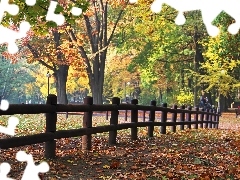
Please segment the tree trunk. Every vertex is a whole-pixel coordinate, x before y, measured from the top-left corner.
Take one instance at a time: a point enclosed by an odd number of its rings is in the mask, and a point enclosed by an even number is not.
[[[64,63],[65,63],[63,54],[59,51],[57,54],[57,59],[58,61],[63,63],[63,65],[59,64],[58,67],[59,68],[55,70],[56,76],[56,84],[57,96],[57,100],[58,104],[66,104],[68,103],[67,99],[66,90],[66,85],[68,73],[69,65],[64,65]],[[53,33],[55,44],[55,48],[56,50],[60,50],[59,45],[60,47],[61,41],[61,33],[57,31],[54,31]]]
[[[102,104],[103,102],[102,96],[103,92],[102,87],[104,86],[100,85],[101,83],[99,80],[98,83],[97,81],[93,87],[92,86],[92,91],[93,103],[96,104]]]
[[[54,76],[56,80],[57,99],[58,104],[68,104],[68,102],[66,92],[66,85],[68,73],[69,66],[67,65],[59,65],[59,69],[54,72],[55,73]]]
[[[199,41],[200,37],[199,33],[198,35],[198,30],[196,26],[195,25],[195,29],[193,39],[195,47],[194,65],[194,70],[195,72],[199,72],[199,63],[202,63],[204,60],[201,49],[202,49],[202,48],[198,41]],[[194,92],[194,106],[196,107],[198,105],[199,101],[198,94],[199,90],[199,86],[197,86],[197,81],[198,81],[196,77],[195,76]]]
[[[226,104],[225,97],[221,94],[219,94],[218,108],[220,109],[220,112],[222,112],[226,111]]]
[[[115,22],[111,31],[109,31],[108,24],[111,21],[108,21],[108,7],[110,7],[107,1],[90,1],[90,6],[95,10],[92,16],[83,15],[85,21],[86,29],[86,33],[88,37],[90,48],[88,47],[78,46],[79,52],[84,60],[86,64],[86,70],[88,75],[89,81],[89,85],[92,92],[93,102],[95,104],[102,104],[103,102],[102,94],[103,94],[104,75],[106,58],[107,51],[108,47],[112,40],[115,31],[119,21],[123,13],[124,8],[121,9],[118,14]],[[77,38],[75,34],[72,30],[69,30],[69,35],[72,41],[77,44]],[[92,54],[92,57],[88,57],[87,53],[89,50]]]
[[[102,96],[103,92],[104,76],[105,66],[106,56],[107,50],[104,50],[104,51],[99,54],[101,55],[96,55],[94,59],[95,59],[93,65],[93,73],[90,82],[93,100],[93,103],[96,104],[102,104],[103,102],[103,98]]]

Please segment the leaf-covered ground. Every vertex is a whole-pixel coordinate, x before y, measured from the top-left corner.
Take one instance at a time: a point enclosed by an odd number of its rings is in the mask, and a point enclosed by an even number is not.
[[[219,129],[203,129],[178,131],[174,134],[169,131],[166,135],[159,134],[159,128],[155,127],[154,138],[147,138],[147,128],[139,128],[139,139],[135,141],[131,141],[129,136],[130,130],[123,130],[118,132],[118,144],[115,146],[109,146],[107,137],[108,133],[94,135],[93,140],[93,149],[89,152],[81,152],[81,137],[57,140],[57,158],[53,160],[46,160],[50,166],[50,172],[39,175],[44,179],[150,179],[202,179],[206,180],[214,179],[218,180],[223,179],[240,179],[240,118],[236,118],[234,114],[228,113],[224,113],[220,119]],[[35,161],[39,163],[44,159],[43,144],[36,144],[38,145],[27,146],[5,150],[1,150],[0,162],[9,162],[12,167],[8,177],[21,179],[21,175],[27,163],[22,163],[15,160],[16,152],[20,150],[24,150],[33,155]],[[17,130],[17,135],[34,134],[40,132],[44,132],[45,123],[44,116],[24,115],[26,116],[19,116],[20,120],[20,124]],[[59,116],[57,127],[59,129],[68,129],[81,127],[82,116],[70,116],[67,121],[63,116]],[[105,120],[105,116],[96,116],[93,121],[94,126],[107,124],[110,122]],[[0,118],[0,124],[4,124],[7,118]],[[3,138],[7,138],[3,134]]]

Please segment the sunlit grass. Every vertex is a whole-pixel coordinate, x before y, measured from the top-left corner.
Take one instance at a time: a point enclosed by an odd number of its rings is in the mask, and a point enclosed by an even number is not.
[[[22,115],[14,115],[19,118],[19,123],[16,130],[16,136],[28,135],[33,134],[43,133],[45,132],[46,120],[45,114],[26,114]],[[65,114],[58,114],[57,117],[57,125],[56,123],[57,130],[63,130],[78,129],[83,127],[83,115],[69,115],[67,119]],[[100,116],[93,116],[92,122],[92,126],[94,127],[108,125],[110,124],[110,115],[107,121],[106,116],[107,115],[103,114]],[[231,122],[232,124],[240,122],[240,118],[235,118],[235,114],[225,114],[224,116],[220,118],[220,124],[222,123],[226,123]],[[140,127],[142,128],[138,128],[139,135],[142,136],[147,136],[148,134],[148,128],[146,127]],[[9,115],[4,115],[6,116],[0,116],[0,123],[2,126],[6,126],[8,121]],[[124,134],[130,135],[131,131],[131,129],[126,129],[118,131],[118,136],[120,136]],[[130,116],[125,122],[125,117],[119,117],[119,123],[126,123],[130,122]],[[154,136],[160,136],[160,127],[154,127]],[[108,132],[103,133],[97,134],[99,136],[108,136]],[[167,133],[171,133],[171,127],[167,127]],[[176,131],[180,131],[180,126],[177,126]],[[142,121],[141,117],[139,121]],[[184,129],[187,129],[186,125]],[[199,127],[200,129],[200,124]]]

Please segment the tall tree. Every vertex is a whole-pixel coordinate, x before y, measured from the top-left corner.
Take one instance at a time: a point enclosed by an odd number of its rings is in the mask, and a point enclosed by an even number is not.
[[[193,77],[190,76],[185,69],[194,69],[198,71],[200,63],[204,61],[202,53],[203,48],[202,48],[201,43],[202,39],[208,37],[204,26],[202,22],[201,16],[199,11],[187,12],[185,14],[187,21],[183,26],[177,26],[174,21],[177,15],[177,11],[165,4],[162,8],[161,13],[157,14],[152,13],[149,9],[150,1],[138,1],[138,5],[134,6],[127,12],[123,18],[128,23],[123,23],[118,32],[118,37],[116,43],[121,50],[125,50],[125,53],[131,53],[135,57],[130,65],[129,69],[133,70],[139,66],[143,82],[147,87],[157,83],[160,90],[160,95],[164,90],[166,93],[170,90],[176,90],[176,87],[183,88],[187,85],[192,91],[196,81],[193,81]],[[195,104],[197,104],[197,100],[198,89],[195,89]]]
[[[35,81],[35,78],[29,73],[30,71],[30,66],[23,60],[21,60],[17,63],[12,63],[8,60],[2,57],[1,56],[0,76],[0,94],[1,98],[8,99],[10,103],[20,103],[25,101],[26,94],[25,90],[27,85]]]
[[[93,100],[95,104],[102,104],[103,100],[102,98],[103,92],[104,77],[105,65],[107,56],[107,52],[113,38],[116,29],[124,11],[129,1],[119,0],[89,0],[89,6],[87,12],[83,14],[85,27],[81,29],[83,34],[84,33],[87,37],[88,42],[84,44],[78,46],[78,50],[85,62],[87,67],[86,68],[89,80],[89,85],[91,89]],[[70,37],[73,42],[77,42],[78,38],[76,35],[77,29],[73,27],[68,32]]]
[[[216,95],[218,98],[218,103],[221,110],[226,110],[230,104],[229,102],[228,106],[223,97],[228,97],[235,91],[239,89],[240,85],[239,80],[240,82],[239,75],[240,70],[239,66],[240,62],[239,49],[240,32],[235,35],[230,34],[227,30],[230,24],[231,24],[235,21],[225,13],[221,13],[218,17],[214,22],[221,30],[219,35],[215,38],[211,38],[207,41],[203,43],[205,49],[204,56],[207,60],[201,66],[206,73],[205,75],[200,75],[201,82],[205,82],[207,91],[214,90],[218,93]]]
[[[51,2],[43,0],[37,1],[33,7],[27,5],[27,4],[17,0],[10,1],[16,4],[20,7],[20,11],[18,15],[13,17],[13,16],[6,15],[3,24],[8,27],[12,21],[16,28],[22,20],[26,20],[33,26],[32,29],[33,34],[26,38],[22,39],[22,48],[27,47],[35,61],[37,60],[43,65],[47,67],[48,69],[53,71],[56,79],[57,94],[58,98],[58,103],[65,104],[67,103],[66,88],[66,83],[68,74],[68,70],[72,60],[70,56],[74,53],[65,50],[67,49],[74,49],[69,38],[64,38],[64,31],[68,28],[67,24],[73,24],[77,17],[71,16],[71,11],[72,7],[76,6],[82,9],[84,13],[88,4],[87,1],[81,0],[73,1],[60,1],[55,11],[56,14],[62,13],[65,17],[66,23],[58,28],[56,23],[51,21],[46,21],[45,18],[47,14],[50,3]],[[52,46],[51,48],[52,52],[46,51],[46,45],[47,47],[50,39]],[[41,40],[43,44],[38,46],[35,43]],[[63,47],[67,41],[68,47]],[[35,39],[31,37],[34,35]],[[80,65],[81,63],[81,57],[80,59]],[[46,60],[47,56],[49,58]],[[62,42],[65,41],[65,43]]]

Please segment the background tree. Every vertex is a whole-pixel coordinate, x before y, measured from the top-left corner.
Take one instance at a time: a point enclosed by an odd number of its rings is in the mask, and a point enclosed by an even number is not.
[[[195,104],[197,104],[198,100],[197,96],[200,89],[195,87],[197,80],[194,80],[193,76],[187,71],[184,69],[191,69],[195,71],[199,71],[199,63],[203,63],[202,47],[200,43],[200,40],[208,38],[205,27],[203,25],[200,12],[196,11],[185,13],[188,22],[182,26],[177,26],[173,20],[176,18],[177,12],[167,5],[163,6],[161,13],[157,14],[153,14],[149,9],[147,5],[153,3],[149,1],[139,1],[137,5],[130,7],[123,18],[128,23],[122,23],[118,32],[118,38],[115,42],[120,50],[126,53],[133,54],[133,60],[128,69],[132,71],[138,66],[141,76],[141,84],[147,88],[155,86],[156,91],[159,91],[159,99],[169,102],[170,99],[165,98],[172,94],[172,102],[176,101],[176,96],[173,94],[178,94],[179,92],[187,87],[195,94]]]
[[[79,40],[75,33],[81,31],[83,35],[87,36],[87,41],[81,45],[78,45],[78,49],[87,66],[86,69],[89,80],[89,84],[93,98],[94,104],[100,104],[104,101],[102,99],[103,91],[104,77],[105,65],[107,56],[107,52],[112,40],[114,36],[115,31],[126,7],[129,1],[119,0],[90,0],[89,5],[87,12],[83,14],[85,27],[80,30],[78,26],[78,30],[72,26],[72,28],[68,32],[70,37],[73,42],[77,42]]]
[[[71,8],[75,6],[82,8],[83,12],[85,11],[88,5],[88,1],[78,0],[73,2],[71,1],[60,1],[54,13],[62,13],[65,17],[66,23],[58,28],[55,22],[45,20],[49,5],[50,1],[39,0],[33,7],[29,6],[22,2],[17,0],[11,1],[16,4],[20,7],[20,13],[16,16],[12,16],[6,15],[3,24],[6,26],[10,26],[9,22],[13,22],[16,29],[21,21],[24,20],[28,21],[33,26],[29,36],[21,40],[22,47],[25,51],[21,55],[30,57],[29,62],[37,61],[48,68],[48,69],[53,71],[56,79],[57,95],[58,99],[58,103],[65,104],[67,103],[66,87],[66,83],[68,74],[68,69],[74,58],[80,61],[74,64],[82,64],[81,58],[73,55],[75,50],[74,46],[68,38],[64,37],[64,31],[68,28],[67,24],[73,24],[78,17],[72,16],[70,12]],[[8,58],[15,58],[21,54],[17,54],[16,57],[11,56],[7,55]]]
[[[140,86],[139,81],[140,83],[140,78],[138,72],[136,72],[132,73],[127,70],[128,65],[131,61],[131,55],[128,55],[124,56],[111,49],[111,54],[108,55],[108,59],[106,63],[105,81],[104,86],[104,97],[109,100],[113,97],[121,97],[123,103],[124,102],[126,101],[126,97],[128,97],[131,99],[135,98],[137,99],[139,98],[140,90]]]
[[[205,59],[206,57],[206,62],[200,65],[205,73],[206,71],[205,75],[200,75],[200,81],[206,84],[206,91],[213,91],[216,98],[216,102],[218,102],[218,106],[221,107],[221,110],[226,110],[234,100],[235,93],[239,88],[239,70],[240,72],[239,65],[240,61],[239,60],[239,40],[240,36],[238,32],[236,35],[231,35],[227,30],[228,26],[235,21],[225,13],[222,13],[213,23],[218,26],[221,31],[219,35],[215,38],[210,38],[209,40],[202,43],[205,49],[204,54]]]
[[[2,98],[7,99],[8,99],[10,103],[20,103],[25,102],[28,95],[26,92],[26,88],[28,84],[30,84],[35,81],[35,79],[30,73],[31,69],[28,64],[23,60],[19,60],[18,64],[11,63],[9,60],[5,59],[2,55],[1,59],[0,74],[0,94]]]

